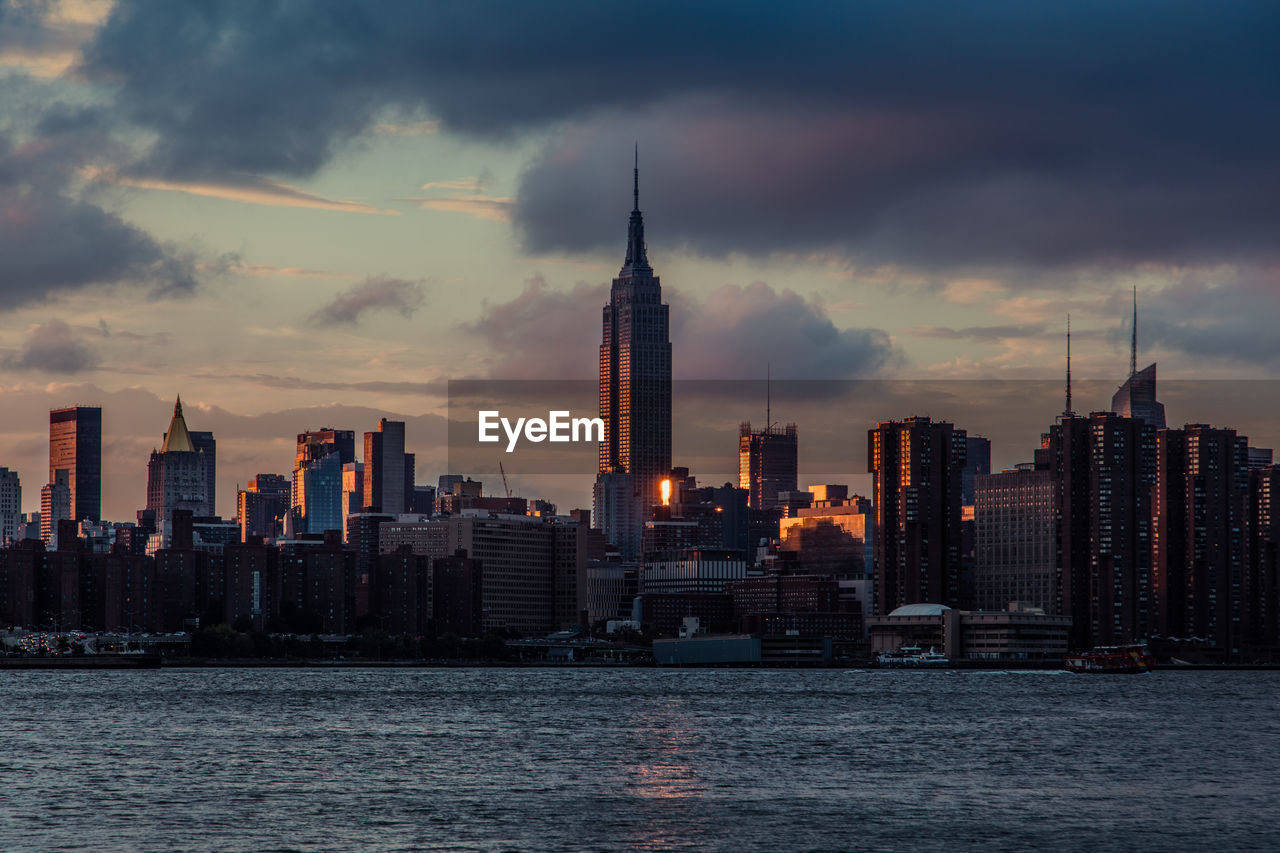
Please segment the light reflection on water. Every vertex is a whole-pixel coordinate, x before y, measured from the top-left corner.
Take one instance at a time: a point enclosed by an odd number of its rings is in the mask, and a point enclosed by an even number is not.
[[[997,849],[1279,849],[1280,672],[1159,673],[1111,678],[1036,672],[537,670],[201,670],[145,672],[0,672],[0,707],[5,711],[0,752],[0,850],[602,850],[736,850],[938,849],[970,844]]]

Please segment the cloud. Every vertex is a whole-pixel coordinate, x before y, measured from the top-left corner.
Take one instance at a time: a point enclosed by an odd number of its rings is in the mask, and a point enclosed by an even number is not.
[[[826,379],[874,376],[903,358],[886,333],[877,329],[839,329],[821,306],[788,289],[779,292],[761,281],[745,286],[725,285],[702,299],[669,290],[674,376],[687,379],[756,379],[771,369],[774,376],[804,379]],[[610,296],[608,286],[579,283],[569,290],[554,290],[540,275],[526,282],[524,290],[510,301],[485,304],[479,319],[461,328],[484,342],[489,377],[506,379],[555,378],[589,378],[596,374],[601,328],[600,312]]]
[[[85,177],[91,180],[103,181],[141,189],[173,191],[195,195],[260,205],[294,207],[364,214],[399,215],[399,211],[379,209],[366,203],[328,199],[281,182],[254,175],[240,175],[227,178],[203,180],[167,180],[149,177],[137,177],[95,168],[86,171]]]
[[[456,196],[446,198],[408,197],[400,200],[416,203],[421,209],[448,212],[462,213],[483,220],[501,222],[511,222],[511,210],[516,200],[508,197],[494,197],[478,195]]]
[[[625,218],[630,144],[639,138],[656,236],[705,254],[835,251],[878,263],[939,267],[1126,265],[1153,259],[1198,262],[1227,255],[1274,258],[1280,211],[1272,202],[1280,185],[1280,115],[1268,108],[1280,90],[1270,42],[1280,11],[1263,3],[1219,10],[1196,4],[1088,2],[1060,8],[1010,2],[895,6],[661,2],[632,7],[563,2],[531,9],[478,1],[459,8],[434,4],[160,4],[121,0],[85,51],[81,75],[114,87],[117,117],[155,140],[133,164],[137,173],[171,181],[226,174],[311,176],[373,127],[409,127],[427,116],[446,132],[508,142],[529,130],[548,131],[546,146],[525,171],[512,217],[529,253],[594,250],[616,243],[615,222]],[[619,62],[614,45],[634,42],[641,33],[651,63]]]
[[[42,77],[60,77],[77,62],[81,45],[87,41],[105,18],[111,6],[110,0],[29,0],[0,5],[0,67],[11,67]]]
[[[73,374],[91,370],[98,365],[98,356],[94,350],[78,339],[76,331],[64,321],[59,319],[51,319],[45,323],[37,326],[29,332],[19,353],[6,359],[6,367],[58,374]]]
[[[423,304],[425,297],[421,282],[408,281],[381,276],[372,276],[340,293],[330,302],[315,311],[310,317],[310,321],[318,325],[355,325],[367,312],[392,311],[408,319]]]

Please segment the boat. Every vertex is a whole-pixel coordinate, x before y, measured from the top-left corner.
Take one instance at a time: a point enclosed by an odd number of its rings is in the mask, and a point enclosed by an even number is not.
[[[931,646],[927,652],[918,646],[905,646],[895,651],[886,651],[879,654],[876,659],[877,665],[885,667],[908,668],[945,666],[952,663],[946,655],[938,652]]]
[[[1155,661],[1144,645],[1099,646],[1087,652],[1066,656],[1064,660],[1065,670],[1077,673],[1097,673],[1134,674],[1148,672],[1153,668]]]

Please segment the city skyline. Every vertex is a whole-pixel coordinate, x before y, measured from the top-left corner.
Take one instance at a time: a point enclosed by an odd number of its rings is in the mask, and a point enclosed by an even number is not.
[[[645,151],[648,215],[671,303],[675,379],[758,378],[770,362],[778,379],[1057,377],[1061,317],[1074,314],[1077,377],[1123,380],[1132,287],[1143,304],[1142,353],[1168,380],[1269,377],[1280,355],[1265,322],[1277,312],[1271,214],[1257,199],[1270,180],[1274,121],[1236,98],[1205,98],[1186,85],[1186,50],[1203,59],[1230,43],[1238,64],[1214,69],[1212,83],[1230,92],[1275,87],[1274,74],[1233,39],[1267,30],[1265,9],[1212,17],[1188,9],[1162,17],[1162,40],[1141,39],[1150,18],[1141,8],[1096,10],[1090,21],[1063,22],[1020,8],[943,9],[901,28],[897,11],[775,15],[765,6],[735,7],[736,39],[714,36],[725,9],[646,9],[642,15],[670,67],[616,70],[585,43],[526,22],[552,49],[510,64],[521,51],[498,47],[482,74],[439,45],[433,9],[390,4],[349,12],[368,26],[348,27],[333,8],[263,19],[239,7],[218,15],[124,3],[63,2],[0,6],[0,163],[20,180],[3,186],[6,319],[0,323],[0,459],[23,476],[25,510],[43,479],[43,434],[48,410],[76,403],[104,408],[104,513],[127,517],[145,488],[139,469],[176,394],[221,443],[218,511],[228,515],[235,486],[261,471],[285,472],[292,434],[328,424],[363,430],[383,417],[404,421],[420,472],[442,472],[446,379],[591,376],[596,313],[615,268],[633,143]],[[1025,54],[1024,45],[1059,40],[1087,39],[1096,67],[1123,80],[1101,105],[1078,94],[1079,60],[1059,52]],[[892,48],[910,53],[920,28],[978,38],[982,51],[933,50],[929,60],[901,65]],[[619,11],[564,8],[603,34],[623,26]],[[350,59],[315,75],[313,46],[332,37]],[[478,6],[449,25],[466,33],[484,17]],[[1030,68],[1042,89],[1030,108],[1021,72]],[[531,97],[558,80],[555,99]],[[177,110],[168,82],[185,92]]]

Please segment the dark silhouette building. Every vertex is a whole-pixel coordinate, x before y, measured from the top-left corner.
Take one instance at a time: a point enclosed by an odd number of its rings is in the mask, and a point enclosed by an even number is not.
[[[869,431],[868,465],[873,477],[875,580],[874,613],[886,615],[902,605],[927,602],[959,607],[961,592],[961,481],[966,459],[966,432],[947,422],[935,422],[927,417],[913,417],[900,421],[884,421]]]
[[[1055,511],[1057,516],[1056,545],[1058,563],[1057,606],[1045,609],[1072,617],[1070,648],[1083,651],[1096,645],[1130,642],[1146,638],[1150,627],[1151,540],[1151,489],[1155,484],[1155,428],[1143,421],[1103,411],[1080,417],[1068,409],[1042,438],[1036,467],[1050,472],[1053,482]]]
[[[1245,518],[1245,556],[1243,581],[1242,644],[1250,658],[1280,660],[1280,465],[1250,469],[1244,506]]]
[[[638,512],[595,506],[595,514],[610,542],[638,545],[638,532],[649,506],[659,502],[658,484],[671,469],[671,378],[672,366],[668,306],[663,304],[660,281],[647,260],[643,218],[638,205],[638,166],[636,162],[633,210],[630,215],[626,256],[618,277],[613,280],[609,303],[603,308],[603,332],[599,355],[599,414],[604,423],[604,435],[599,450],[600,474],[629,473],[631,495],[638,504]],[[619,525],[634,529],[618,530]]]
[[[1182,429],[1160,429],[1157,439],[1157,478],[1154,493],[1154,560],[1152,586],[1157,632],[1163,636],[1181,638],[1198,637],[1211,640],[1223,656],[1232,657],[1238,653],[1242,603],[1241,588],[1244,559],[1244,497],[1248,481],[1247,440],[1230,429],[1215,429],[1203,424],[1188,424]]]
[[[102,450],[101,407],[76,407],[53,409],[50,413],[49,481],[54,483],[56,470],[61,469],[68,471],[71,500],[71,518],[76,521],[90,520],[96,522],[101,520]]]
[[[771,424],[760,430],[752,430],[750,422],[743,422],[740,426],[739,453],[739,487],[748,490],[748,506],[754,509],[774,509],[780,507],[779,493],[796,491],[798,487],[798,446],[796,425],[776,426]]]

